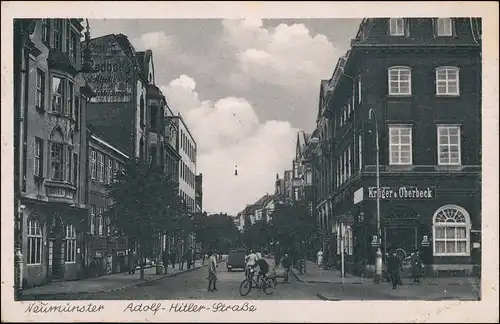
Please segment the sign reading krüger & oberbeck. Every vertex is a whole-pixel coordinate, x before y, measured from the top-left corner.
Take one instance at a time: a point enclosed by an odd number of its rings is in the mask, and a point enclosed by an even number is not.
[[[400,187],[381,187],[379,195],[380,199],[391,200],[427,200],[435,198],[435,187],[425,187],[403,186]],[[368,187],[368,199],[376,199],[377,192],[376,187]]]

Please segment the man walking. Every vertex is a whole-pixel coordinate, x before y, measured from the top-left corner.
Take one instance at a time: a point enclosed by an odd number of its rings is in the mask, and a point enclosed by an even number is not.
[[[208,266],[208,292],[215,291],[217,291],[216,285],[217,277],[217,265],[216,254],[211,251],[209,251]]]
[[[177,257],[176,255],[176,251],[174,250],[172,250],[170,256],[170,261],[173,269],[175,269],[176,257]]]
[[[388,255],[387,261],[387,265],[388,271],[392,285],[392,289],[396,289],[397,285],[402,285],[402,283],[400,274],[400,270],[402,267],[402,265],[401,261],[396,252],[394,248],[389,256]]]
[[[410,257],[411,269],[411,273],[413,280],[413,282],[420,282],[419,277],[420,279],[422,268],[422,263],[419,252],[416,248],[413,253],[412,253]]]
[[[135,274],[136,266],[136,259],[134,251],[131,249],[129,249],[128,256],[128,274],[131,275]]]
[[[167,273],[170,256],[169,257],[169,252],[166,250],[164,250],[162,254],[162,260],[164,268],[165,274]]]

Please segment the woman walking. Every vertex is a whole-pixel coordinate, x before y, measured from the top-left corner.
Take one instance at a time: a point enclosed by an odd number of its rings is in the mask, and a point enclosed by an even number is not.
[[[216,255],[211,251],[209,252],[208,267],[208,292],[215,291],[217,291],[216,285],[217,277],[217,272],[216,267],[217,269],[217,264]]]

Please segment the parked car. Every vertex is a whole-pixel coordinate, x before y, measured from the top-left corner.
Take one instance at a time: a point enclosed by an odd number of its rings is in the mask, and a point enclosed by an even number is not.
[[[243,272],[245,269],[245,260],[246,250],[244,249],[231,249],[229,253],[227,259],[227,263],[226,263],[228,271],[232,271],[234,269],[241,269]]]

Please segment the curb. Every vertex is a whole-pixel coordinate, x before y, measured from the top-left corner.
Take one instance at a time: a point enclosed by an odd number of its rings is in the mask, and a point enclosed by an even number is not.
[[[145,285],[165,278],[178,276],[177,275],[192,271],[208,266],[206,264],[200,266],[184,270],[176,273],[164,275],[147,280],[116,288],[100,291],[91,291],[93,292],[85,291],[72,292],[50,293],[36,294],[30,295],[26,295],[16,301],[24,301],[35,300],[46,297],[61,296],[66,296],[70,295],[75,296],[97,293],[105,293],[114,292],[134,287],[144,286]]]
[[[295,270],[290,271],[292,272],[294,276],[299,282],[308,283],[318,283],[337,284],[342,284],[342,282],[336,282],[338,281],[333,282],[329,281],[311,280],[305,280],[299,277],[298,274],[296,274]],[[363,282],[361,281],[358,281],[354,282],[344,282],[344,284],[363,284]]]
[[[340,299],[336,298],[329,298],[320,293],[317,293],[316,296],[322,300],[325,301],[340,301]]]

